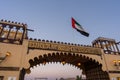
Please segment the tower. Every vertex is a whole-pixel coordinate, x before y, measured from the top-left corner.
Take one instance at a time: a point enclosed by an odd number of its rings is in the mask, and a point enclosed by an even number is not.
[[[109,54],[120,54],[120,52],[117,44],[115,40],[113,39],[101,37],[98,37],[97,39],[92,42],[93,47],[98,47],[103,49],[104,51],[104,53]]]
[[[24,38],[25,40],[27,37],[27,25],[22,23],[13,22],[12,20],[12,22],[5,20],[1,20],[0,23],[0,42],[10,43],[21,44],[22,44]]]
[[[4,20],[0,20],[0,80],[19,80],[20,73],[22,70],[21,71],[23,62],[24,61],[24,57],[27,52],[27,46],[28,44],[26,40],[27,40],[27,26],[26,24],[10,21]],[[23,80],[22,78],[21,80]]]

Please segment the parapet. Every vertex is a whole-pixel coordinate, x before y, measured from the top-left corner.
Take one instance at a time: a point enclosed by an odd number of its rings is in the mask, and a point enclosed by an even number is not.
[[[23,44],[22,43],[24,38],[25,40],[27,37],[27,24],[15,22],[13,21],[1,20],[0,23],[0,42],[11,43]]]

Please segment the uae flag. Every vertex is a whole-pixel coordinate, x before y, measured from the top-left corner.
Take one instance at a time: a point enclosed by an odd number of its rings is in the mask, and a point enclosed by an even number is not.
[[[79,23],[73,18],[71,19],[72,23],[72,27],[82,34],[83,35],[87,37],[89,36],[89,33],[85,31]]]

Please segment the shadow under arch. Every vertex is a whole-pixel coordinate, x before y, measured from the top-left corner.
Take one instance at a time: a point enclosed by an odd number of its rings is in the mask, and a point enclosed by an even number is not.
[[[37,64],[41,64],[45,65],[47,63],[55,62],[59,62],[63,64],[63,65],[67,63],[83,70],[83,74],[85,74],[87,79],[88,80],[109,80],[109,76],[107,72],[102,70],[102,64],[101,64],[97,61],[91,58],[90,58],[87,56],[79,54],[71,53],[58,52],[54,53],[50,53],[42,55],[37,56],[39,57],[34,57],[34,59],[30,59],[29,61],[30,67],[28,69],[24,69],[24,67],[21,71],[20,76],[21,78],[18,80],[24,80],[24,77],[27,72],[28,74],[31,73],[30,68],[34,66],[37,66]]]

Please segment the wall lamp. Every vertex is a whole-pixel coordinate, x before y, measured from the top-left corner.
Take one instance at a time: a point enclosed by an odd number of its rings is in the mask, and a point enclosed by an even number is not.
[[[6,55],[4,57],[0,57],[0,63],[4,60],[9,56],[12,54],[10,52],[6,52]]]
[[[120,60],[113,60],[114,66],[116,66],[118,69],[120,66]]]
[[[82,64],[80,63],[76,64],[79,66]]]
[[[60,62],[64,65],[67,63],[64,61]]]

